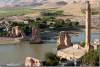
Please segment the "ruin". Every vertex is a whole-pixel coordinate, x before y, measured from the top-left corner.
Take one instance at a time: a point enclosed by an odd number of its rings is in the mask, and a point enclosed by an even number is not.
[[[39,28],[32,28],[32,39],[30,43],[33,44],[39,44],[43,43],[43,42],[40,37],[39,34]]]
[[[66,47],[72,46],[71,39],[69,35],[66,31],[61,31],[63,32],[60,32],[58,40],[57,39],[58,50],[61,49],[68,48]]]
[[[86,26],[85,24],[86,28],[86,32],[85,30],[86,36],[86,40],[84,49],[83,47],[79,45],[75,45],[75,44],[72,46],[68,48],[59,50],[57,52],[57,56],[61,57],[59,58],[64,58],[69,60],[73,60],[78,59],[84,55],[85,55],[85,53],[92,49],[97,49],[97,46],[94,45],[94,48],[93,45],[90,44],[91,38],[91,9],[89,1],[86,1]],[[98,40],[96,43],[99,42]],[[64,45],[66,46],[65,43]],[[62,45],[63,45],[63,44],[62,43]]]
[[[21,37],[22,36],[22,32],[19,27],[20,26],[17,26],[13,27],[11,33],[13,38],[14,37]]]

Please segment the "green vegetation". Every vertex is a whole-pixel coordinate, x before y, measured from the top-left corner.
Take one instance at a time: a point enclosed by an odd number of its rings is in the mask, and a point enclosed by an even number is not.
[[[75,21],[71,21],[70,19],[62,20],[64,19],[59,19],[55,20],[54,28],[57,30],[58,28],[58,30],[62,29],[71,30],[78,29],[79,25],[79,22]]]
[[[24,7],[21,7],[19,8],[1,8],[0,11],[0,17],[11,16],[17,16],[24,15],[28,13],[32,13],[34,11],[30,8],[25,7],[27,8]]]
[[[96,50],[92,51],[94,50],[90,51],[84,55],[81,59],[82,64],[84,65],[85,63],[85,65],[96,66],[94,65],[98,66],[99,64],[99,49]]]
[[[34,27],[37,28],[35,27],[43,29],[45,28],[48,28],[47,23],[46,25],[47,21],[39,17],[35,19],[28,19],[26,20],[30,23],[28,24],[32,26],[30,27]]]
[[[41,14],[41,16],[59,16],[63,15],[63,11],[59,10],[45,10],[47,11],[42,11]]]
[[[57,8],[51,8],[44,10],[46,9],[37,8],[37,9],[33,7],[35,6],[24,6],[26,7],[21,7],[7,8],[0,8],[0,17],[14,16],[18,16],[25,15],[29,13],[38,12],[45,12],[47,10],[55,10]],[[58,14],[63,11],[57,11]]]
[[[28,22],[26,25],[23,20],[23,22],[12,21],[8,21],[9,25],[10,23],[9,27],[11,27],[11,28],[15,26],[19,26],[25,34],[28,34],[32,32],[32,28],[48,29],[57,30],[57,31],[68,30],[76,30],[80,28],[78,28],[79,26],[79,22],[77,21],[71,21],[71,19],[65,19],[67,20],[61,19],[56,18],[59,16],[63,16],[63,11],[54,9],[55,10],[39,10],[42,11],[41,14],[41,16],[34,19],[33,19],[29,17],[26,18],[28,19],[24,20]],[[24,7],[22,8],[16,8],[4,9],[6,8],[2,9],[4,8],[0,9],[0,12],[1,10],[0,14],[3,14],[3,16],[13,16],[13,15],[17,16],[17,14],[20,15],[23,13],[29,13],[33,11],[31,8]],[[0,19],[1,20],[6,19],[4,17]],[[4,15],[3,13],[4,10]]]
[[[24,24],[23,22],[17,23],[19,22],[13,22],[11,25],[11,27],[19,26],[23,32],[27,35],[31,32],[31,27],[29,27],[29,24]]]
[[[23,24],[21,27],[22,31],[26,34],[24,35],[29,35],[31,32],[31,26],[30,28],[28,24]]]
[[[78,28],[79,26],[79,22],[75,21],[71,21],[70,19],[62,20],[64,19],[57,19],[54,17],[39,17],[35,19],[27,19],[27,21],[28,21],[30,26],[33,27],[37,27],[41,29],[50,29],[48,28],[53,27],[53,30],[65,30],[63,29],[67,30],[69,29],[70,30],[74,29],[74,30]],[[20,26],[25,27],[22,25],[17,25]]]
[[[82,41],[81,44],[82,47],[85,47],[85,41]]]
[[[59,62],[59,58],[54,54],[49,52],[47,53],[46,53],[45,57],[45,61],[44,66],[56,66]]]
[[[5,30],[0,28],[0,36],[7,36],[7,31],[5,31]]]
[[[10,29],[9,27],[10,32],[12,28],[12,27],[19,26],[23,32],[24,33],[27,35],[31,33],[32,32],[32,28],[37,28],[46,30],[44,29],[50,29],[59,31],[62,30],[77,30],[79,26],[79,22],[75,21],[71,21],[70,19],[62,20],[64,19],[58,19],[52,16],[50,17],[40,17],[33,19],[29,18],[24,21],[27,21],[29,23],[25,24],[23,20],[23,22],[13,21],[8,21]],[[2,34],[1,33],[1,35],[2,35]]]

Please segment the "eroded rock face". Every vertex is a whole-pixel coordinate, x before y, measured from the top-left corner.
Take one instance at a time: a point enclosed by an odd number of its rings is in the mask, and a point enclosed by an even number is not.
[[[58,40],[57,39],[58,50],[61,49],[68,48],[66,47],[72,46],[71,39],[67,32],[65,31],[61,31],[63,32],[60,32]]]
[[[26,57],[25,62],[25,67],[37,67],[41,65],[39,60],[35,58],[30,57]]]

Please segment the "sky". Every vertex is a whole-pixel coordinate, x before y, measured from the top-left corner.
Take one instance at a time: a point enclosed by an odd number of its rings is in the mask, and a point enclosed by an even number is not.
[[[22,2],[29,2],[38,1],[36,2],[41,1],[43,0],[0,0],[0,3],[11,3]]]
[[[26,2],[31,1],[41,1],[43,0],[0,0],[0,3],[11,3],[21,1],[25,2],[26,1]],[[68,1],[66,2],[71,1],[73,0],[71,0],[62,0],[64,1]],[[54,0],[48,0],[51,1],[56,1]],[[61,0],[55,0],[58,1],[63,1]],[[74,0],[74,1],[75,1],[76,0]]]
[[[24,4],[28,3],[26,4],[37,3],[42,3],[40,2],[44,0],[0,0],[0,7],[4,7],[9,5],[10,6],[14,6],[15,4],[19,5],[17,4]]]
[[[37,3],[44,1],[42,0],[0,0],[0,6],[11,5],[15,4],[13,3],[17,3],[17,4],[22,2],[27,3],[33,3],[31,2],[35,3],[33,2],[39,2]],[[49,1],[53,2],[57,1],[55,2],[60,1],[64,1],[68,2],[75,1],[86,1],[84,0],[46,0]]]

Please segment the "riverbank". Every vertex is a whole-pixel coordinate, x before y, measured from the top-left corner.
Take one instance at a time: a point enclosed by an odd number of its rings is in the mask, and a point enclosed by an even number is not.
[[[20,38],[16,38],[4,37],[0,37],[0,44],[12,44],[19,43],[20,42]]]

